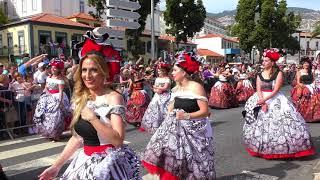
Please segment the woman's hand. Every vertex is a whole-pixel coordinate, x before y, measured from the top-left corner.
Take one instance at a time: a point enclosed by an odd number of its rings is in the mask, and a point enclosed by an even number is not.
[[[61,169],[55,166],[51,166],[45,170],[38,176],[39,180],[53,180],[58,174],[60,170]]]
[[[262,107],[262,111],[266,113],[268,110],[268,105],[266,104],[265,103]]]
[[[97,117],[95,113],[93,112],[95,111],[93,111],[87,107],[84,107],[81,112],[81,115],[82,119],[89,121],[91,121],[97,119]]]
[[[265,104],[265,100],[263,99],[259,99],[257,103],[257,105],[261,105]]]

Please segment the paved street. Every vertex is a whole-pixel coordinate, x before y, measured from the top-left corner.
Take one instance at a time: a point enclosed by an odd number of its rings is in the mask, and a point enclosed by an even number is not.
[[[216,168],[218,180],[234,180],[257,179],[266,180],[270,179],[274,180],[278,179],[293,180],[312,180],[314,172],[320,172],[320,164],[317,164],[319,160],[319,154],[313,157],[305,158],[297,160],[281,161],[271,161],[252,157],[247,154],[242,144],[242,130],[243,122],[241,116],[242,107],[226,110],[212,110],[212,124],[214,128],[216,156]],[[31,136],[14,140],[0,142],[0,161],[3,166],[6,173],[12,180],[29,180],[36,179],[37,175],[46,167],[51,164],[62,150],[69,136],[67,132],[64,136],[64,141],[55,143],[49,142],[38,136]],[[126,142],[140,154],[143,152],[144,148],[148,142],[150,135],[138,131],[131,126],[127,126]],[[320,124],[309,124],[311,128],[312,132],[313,141],[319,153],[320,145]],[[152,178],[144,172],[144,179],[158,179]]]

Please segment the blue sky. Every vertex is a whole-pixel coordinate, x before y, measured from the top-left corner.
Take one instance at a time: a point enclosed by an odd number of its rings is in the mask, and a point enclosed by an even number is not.
[[[205,6],[208,12],[214,13],[221,12],[224,10],[231,10],[236,9],[236,8],[238,1],[239,0],[203,0]],[[308,8],[316,10],[320,10],[320,1],[318,0],[287,0],[287,2],[288,6],[293,7],[297,7]],[[161,9],[164,9],[165,5],[165,0],[161,0],[161,4],[160,5]]]

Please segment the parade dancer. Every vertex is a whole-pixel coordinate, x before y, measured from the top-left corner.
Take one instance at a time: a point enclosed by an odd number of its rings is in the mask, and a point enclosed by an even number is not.
[[[150,100],[150,99],[147,93],[144,89],[145,80],[141,76],[141,75],[137,70],[133,69],[131,71],[133,78],[129,86],[130,90],[130,97],[127,102],[127,106],[126,117],[127,122],[137,127],[140,127],[142,119],[149,104]]]
[[[248,80],[248,76],[246,72],[246,66],[244,65],[242,65],[241,70],[241,72],[238,78],[239,80],[237,84],[235,92],[236,92],[236,98],[239,103],[245,103],[249,98],[251,96],[255,93],[255,91],[252,85],[250,80]]]
[[[84,144],[83,148],[73,160],[60,179],[65,180],[76,179],[82,180],[86,179],[90,180],[97,179],[101,180],[114,179],[141,179],[139,171],[140,163],[133,151],[123,144],[125,136],[125,109],[122,95],[110,88],[104,83],[110,77],[114,76],[115,69],[110,71],[113,67],[106,62],[104,47],[100,48],[99,52],[90,51],[90,45],[86,49],[87,54],[82,57],[77,71],[75,75],[75,88],[72,101],[74,105],[73,118],[71,124],[73,135],[60,156],[53,165],[48,168],[39,176],[40,180],[52,179],[57,176],[60,169],[75,152],[80,147]]]
[[[312,62],[308,59],[310,58],[302,58],[301,62],[302,66],[302,69],[297,72],[296,79],[297,84],[295,86],[292,91],[291,96],[293,102],[297,109],[301,114],[306,121],[307,122],[316,122],[320,121],[320,95],[315,85],[315,78],[313,73],[312,72]]]
[[[144,131],[145,130],[150,133],[154,133],[158,128],[161,124],[167,112],[167,108],[170,98],[171,79],[167,76],[170,70],[170,64],[159,63],[157,71],[157,73],[159,77],[156,78],[155,83],[153,87],[153,92],[154,90],[155,94],[150,103],[143,117],[140,130]]]
[[[213,133],[208,117],[209,113],[208,102],[204,88],[198,83],[192,80],[193,76],[199,69],[199,63],[196,56],[185,52],[182,52],[173,68],[172,76],[177,85],[172,91],[170,103],[168,109],[168,114],[149,142],[144,153],[142,162],[145,168],[152,174],[158,174],[162,180],[183,179],[183,180],[204,179],[215,179],[214,156]]]
[[[257,80],[257,91],[254,95],[250,97],[245,105],[245,110],[243,114],[245,117],[245,123],[243,129],[243,136],[246,149],[250,155],[260,157],[267,159],[294,158],[313,155],[315,151],[312,145],[309,129],[303,118],[290,101],[280,91],[283,81],[283,74],[279,69],[276,63],[280,56],[277,51],[273,49],[269,49],[263,53],[263,72],[258,75]]]
[[[320,64],[317,64],[316,67],[314,74],[315,78],[315,83],[317,91],[320,93]]]
[[[226,109],[238,106],[238,102],[237,102],[235,94],[235,90],[232,85],[228,82],[228,78],[231,74],[227,71],[226,72],[223,64],[222,66],[217,74],[218,78],[218,80],[214,85],[211,90],[209,101],[209,106],[213,108],[222,109]]]
[[[70,104],[69,100],[67,96],[64,92],[64,85],[65,83],[63,79],[61,74],[64,68],[64,62],[60,60],[56,59],[50,63],[52,74],[52,76],[47,78],[45,87],[44,92],[40,97],[38,101],[33,119],[35,123],[38,130],[38,133],[47,138],[54,141],[58,141],[62,133],[65,129],[64,123],[65,119],[69,116],[70,110]]]

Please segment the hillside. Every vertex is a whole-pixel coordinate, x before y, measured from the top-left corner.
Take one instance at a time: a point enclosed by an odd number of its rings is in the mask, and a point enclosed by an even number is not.
[[[313,10],[311,9],[296,7],[288,7],[288,12],[293,12],[296,14],[300,14],[302,18],[301,27],[299,28],[304,29],[308,29],[310,28],[312,30],[314,26],[317,21],[320,21],[320,11]],[[220,13],[207,13],[207,16],[213,17],[215,18],[222,23],[222,25],[226,26],[231,25],[236,22],[234,18],[236,14],[236,10],[232,10],[230,11],[224,11]]]

